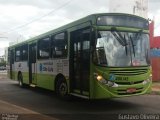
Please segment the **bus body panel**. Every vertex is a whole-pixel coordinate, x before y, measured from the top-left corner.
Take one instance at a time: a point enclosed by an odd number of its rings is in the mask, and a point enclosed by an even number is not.
[[[112,98],[126,97],[140,95],[147,94],[151,93],[151,86],[152,86],[151,82],[149,83],[147,84],[149,85],[145,85],[143,91],[139,93],[132,94],[120,95],[114,94],[114,92],[109,90],[110,89],[105,88],[107,87],[103,85],[97,82],[95,84],[96,88],[95,86],[94,96],[91,96],[91,99],[97,99]],[[136,88],[138,87],[141,87],[141,84],[140,86],[136,85],[134,86],[126,86],[122,88],[125,89],[133,87]]]
[[[37,61],[37,69],[36,67],[37,73],[37,86],[48,89],[52,90],[56,89],[54,88],[55,84],[55,77],[59,74],[61,74],[65,76],[67,80],[69,77],[69,60],[67,59],[58,59],[56,60],[43,60]]]
[[[18,73],[21,72],[23,77],[23,81],[25,84],[29,84],[29,80],[28,69],[29,71],[28,66],[28,62],[26,61],[22,62],[15,62],[14,65],[15,79],[18,80]]]
[[[119,73],[122,73],[123,70],[128,70],[128,71],[132,70],[133,74],[137,68],[138,69],[140,70],[139,72],[144,69],[146,69],[146,72],[144,74],[134,75],[131,76],[126,74],[127,73],[120,75],[116,75],[115,73],[115,78],[114,82],[118,84],[120,86],[116,87],[110,87],[105,84],[103,84],[99,82],[95,79],[94,74],[92,78],[94,82],[94,94],[92,94],[91,98],[96,99],[118,97],[124,97],[128,96],[135,95],[149,94],[151,91],[151,80],[147,83],[144,83],[144,80],[146,80],[150,78],[150,75],[151,71],[150,67],[134,68],[134,69],[130,67],[131,68],[107,68],[94,66],[94,73],[99,73],[97,74],[102,75],[103,73],[103,77],[106,79],[110,79],[109,78],[111,71],[113,75],[113,70],[115,70],[119,69]],[[132,88],[136,89],[136,91],[131,92],[127,92],[128,88],[129,89]],[[136,72],[138,73],[138,71]]]

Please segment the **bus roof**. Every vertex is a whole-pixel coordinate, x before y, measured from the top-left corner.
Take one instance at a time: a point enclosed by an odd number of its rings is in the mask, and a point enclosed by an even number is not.
[[[109,15],[119,15],[132,16],[137,17],[141,19],[148,20],[139,16],[130,14],[122,13],[98,13],[96,14],[92,14],[85,17],[77,20],[75,21],[60,27],[49,31],[34,37],[26,40],[22,42],[15,44],[11,46],[8,47],[10,48],[14,47],[13,48],[17,46],[32,42],[39,40],[39,39],[47,36],[52,35],[55,33],[57,33],[65,30],[66,29],[71,28],[79,24],[84,23],[88,21],[91,21],[93,26],[95,23],[96,25],[96,18],[100,16]]]

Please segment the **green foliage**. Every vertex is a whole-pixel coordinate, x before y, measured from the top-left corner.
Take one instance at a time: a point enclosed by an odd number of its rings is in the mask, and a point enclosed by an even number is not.
[[[1,61],[0,64],[0,66],[6,66],[6,61]]]

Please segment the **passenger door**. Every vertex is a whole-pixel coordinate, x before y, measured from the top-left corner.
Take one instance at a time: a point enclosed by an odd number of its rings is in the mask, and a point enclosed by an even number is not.
[[[70,51],[70,71],[71,87],[71,91],[72,93],[76,93],[85,96],[89,96],[89,85],[90,67],[90,29],[89,27],[84,29],[78,30],[71,32],[70,37],[71,37],[70,46],[71,44]]]
[[[29,45],[29,83],[32,84],[36,84],[37,83],[36,78],[36,54],[37,48],[36,43],[33,43]]]

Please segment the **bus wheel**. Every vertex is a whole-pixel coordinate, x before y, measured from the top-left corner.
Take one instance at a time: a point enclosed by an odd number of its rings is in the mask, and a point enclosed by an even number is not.
[[[21,72],[18,76],[18,78],[19,86],[22,87],[24,86],[23,82],[23,78]]]
[[[68,88],[67,84],[65,80],[61,78],[61,79],[58,80],[56,84],[56,92],[58,96],[64,99],[67,99],[69,97],[68,94]]]

